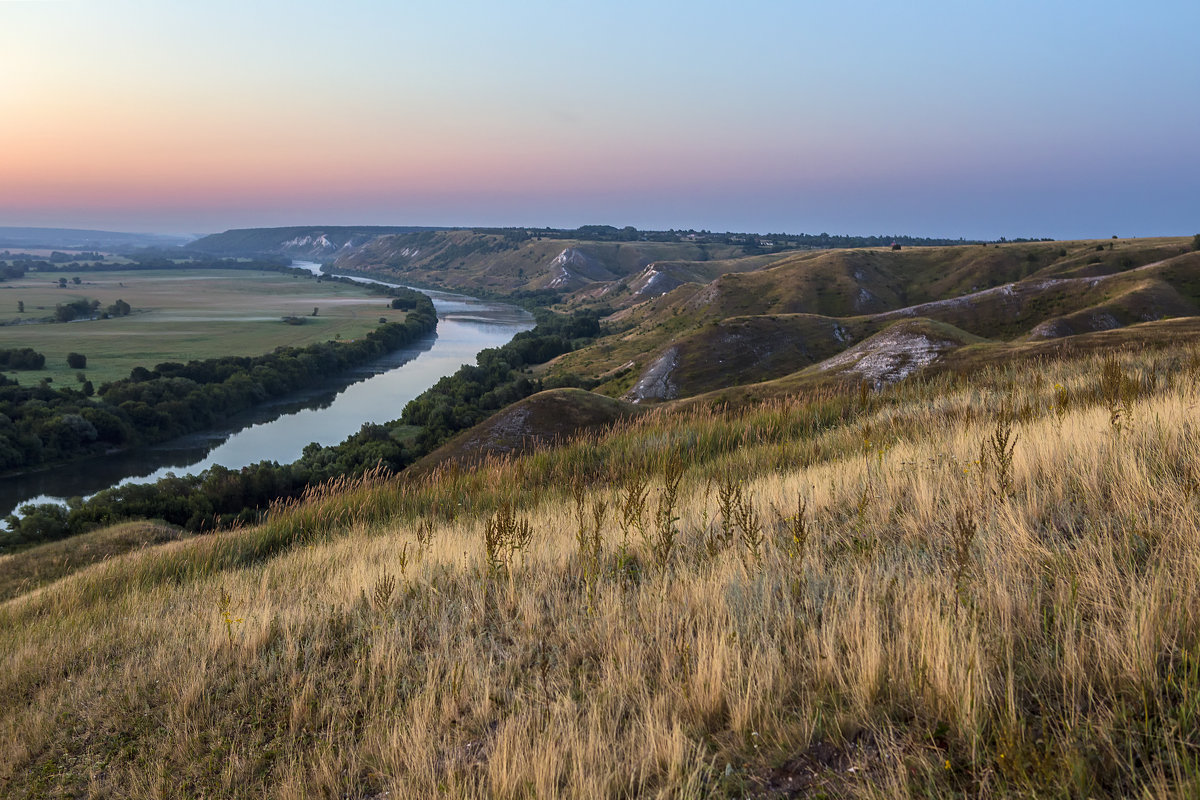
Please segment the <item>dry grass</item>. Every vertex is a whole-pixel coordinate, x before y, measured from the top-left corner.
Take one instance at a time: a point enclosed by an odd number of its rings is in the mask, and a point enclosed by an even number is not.
[[[6,796],[453,797],[967,796],[1195,796],[1200,790],[1200,451],[1196,353],[1183,349],[1119,360],[1125,378],[1119,428],[1103,402],[1101,361],[1083,359],[900,387],[865,400],[824,396],[725,413],[695,407],[681,415],[651,414],[566,447],[467,471],[449,467],[416,484],[379,477],[315,492],[306,502],[277,509],[267,525],[160,546],[95,566],[0,606],[0,792]],[[620,513],[630,474],[650,474],[646,525],[654,531],[668,468],[686,468],[666,521],[678,533],[666,552],[633,534],[621,553]],[[529,522],[532,537],[498,569],[488,561],[484,535],[500,507],[514,527]],[[1016,436],[1006,477],[980,451],[1004,413]],[[721,537],[720,481],[733,475],[744,503],[729,537]],[[761,542],[736,528],[761,522]]]
[[[60,541],[43,544],[15,554],[0,555],[0,600],[9,599],[56,580],[92,564],[112,558],[127,552],[189,536],[181,531],[164,525],[142,522],[123,524]]]

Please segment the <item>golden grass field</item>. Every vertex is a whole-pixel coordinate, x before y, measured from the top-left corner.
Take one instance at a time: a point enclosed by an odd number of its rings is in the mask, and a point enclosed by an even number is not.
[[[827,390],[732,411],[695,405],[683,412],[656,411],[558,448],[468,469],[448,466],[419,481],[375,476],[315,489],[305,501],[275,508],[264,525],[130,550],[0,604],[0,794],[9,797],[465,797],[1196,797],[1200,779],[1200,349],[1181,344],[1161,350],[1025,364],[902,384],[878,394]],[[0,558],[0,572],[38,556],[36,550]]]
[[[57,288],[57,275],[30,273],[21,279],[0,283],[0,317],[17,320],[53,317],[55,306],[82,298],[100,301],[102,310],[121,298],[134,309],[128,317],[61,323],[0,325],[0,348],[30,347],[47,357],[45,370],[5,373],[27,385],[49,376],[56,385],[76,386],[76,370],[67,367],[66,354],[80,352],[88,358],[85,374],[94,384],[126,378],[134,366],[150,367],[169,360],[181,362],[232,355],[258,356],[282,345],[302,346],[337,338],[352,340],[378,327],[380,317],[402,322],[405,312],[389,309],[386,298],[369,295],[365,288],[272,272],[192,269],[83,273],[81,284]],[[305,318],[304,325],[285,325],[280,318],[291,315]],[[17,314],[17,300],[24,300],[26,313]]]

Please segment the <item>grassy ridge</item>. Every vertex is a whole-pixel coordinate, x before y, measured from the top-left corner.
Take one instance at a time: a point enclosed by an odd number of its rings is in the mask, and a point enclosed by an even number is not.
[[[859,396],[825,388],[731,410],[700,403],[645,413],[566,445],[466,470],[449,465],[418,481],[368,479],[312,491],[306,501],[280,506],[262,526],[140,550],[0,604],[0,790],[7,796],[437,796],[476,797],[947,796],[1191,796],[1200,790],[1200,583],[1200,446],[1193,409],[1200,393],[1200,350],[1178,345],[1153,352],[992,366],[966,380],[948,374]]]
[[[463,230],[459,231],[434,231],[379,237],[337,259],[335,267],[390,279],[399,279],[420,285],[459,290],[508,293],[521,290],[556,289],[566,293],[595,283],[605,283],[640,272],[649,263],[660,260],[706,261],[735,258],[743,253],[742,246],[715,243],[706,245],[683,242],[636,242],[610,243],[570,239],[543,239]],[[559,266],[558,257],[576,252],[578,260],[568,259]]]
[[[685,283],[665,295],[625,308],[608,318],[617,332],[561,359],[553,368],[599,379],[598,391],[615,396],[628,392],[659,358],[668,357],[675,363],[668,376],[675,397],[687,397],[730,386],[782,378],[841,352],[899,321],[923,318],[954,326],[972,336],[1008,343],[1070,337],[1166,318],[1190,316],[1200,311],[1200,256],[1184,238],[1106,242],[1075,242],[924,248],[900,251],[848,250],[795,253],[758,270],[727,273],[706,284]]]

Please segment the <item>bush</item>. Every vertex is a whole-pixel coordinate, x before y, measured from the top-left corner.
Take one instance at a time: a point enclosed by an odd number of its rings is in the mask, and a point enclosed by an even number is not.
[[[57,305],[55,311],[55,319],[60,322],[69,322],[81,318],[88,318],[94,316],[99,307],[99,301],[84,299],[80,299],[69,303]]]
[[[0,551],[6,551],[17,547],[64,538],[70,534],[68,523],[68,508],[54,504],[31,504],[20,507],[21,518],[11,514],[5,521],[9,530],[0,532]]]
[[[1200,251],[1200,232],[1193,237],[1192,244],[1192,251]]]
[[[27,347],[25,348],[0,349],[0,368],[15,370],[39,370],[43,368],[45,361],[45,356]]]
[[[82,354],[72,352],[67,354],[67,363],[70,368],[75,369],[85,369],[87,361],[86,356]]]

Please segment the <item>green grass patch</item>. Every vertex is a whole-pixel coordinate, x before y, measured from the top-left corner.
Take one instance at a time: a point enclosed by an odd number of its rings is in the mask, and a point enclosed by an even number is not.
[[[100,301],[102,310],[121,298],[133,308],[130,316],[65,323],[41,322],[0,326],[0,348],[31,347],[47,357],[45,370],[11,373],[24,385],[49,377],[55,385],[75,386],[79,371],[96,385],[127,377],[134,366],[152,367],[161,362],[264,354],[282,345],[301,346],[331,340],[354,340],[377,327],[381,317],[391,322],[403,321],[405,312],[391,309],[385,298],[370,295],[365,288],[271,272],[260,273],[229,270],[166,270],[93,273],[82,277],[82,284],[58,288],[57,277],[33,273],[22,279],[0,284],[0,319],[17,323],[53,317],[55,306],[83,298]],[[87,356],[86,370],[70,369],[65,359],[71,351]],[[284,316],[298,317],[304,324],[290,325],[282,322]],[[18,301],[25,302],[25,314],[17,313]]]

